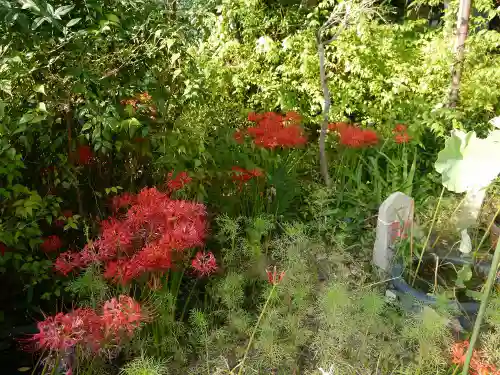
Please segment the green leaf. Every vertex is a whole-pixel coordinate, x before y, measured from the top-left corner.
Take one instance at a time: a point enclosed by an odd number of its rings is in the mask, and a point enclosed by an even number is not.
[[[461,288],[465,288],[465,284],[464,283],[471,280],[472,276],[472,271],[471,266],[466,264],[467,265],[463,265],[461,269],[457,272],[457,276],[456,283],[457,287]]]
[[[5,109],[7,105],[5,102],[1,102],[0,100],[0,120],[4,117],[5,113]]]
[[[42,112],[47,112],[46,106],[44,102],[39,102],[38,105],[37,109]]]
[[[34,91],[42,94],[46,95],[44,86],[45,85],[42,84],[38,85],[34,87]]]
[[[180,57],[180,53],[174,53],[171,58],[171,64],[174,64]]]
[[[21,367],[17,369],[19,372],[26,372],[30,370],[32,368],[30,367]]]
[[[9,94],[10,95],[12,95],[11,89],[12,91],[12,85],[10,80],[0,80],[0,90],[5,92]]]
[[[491,182],[500,172],[500,136],[500,131],[493,131],[486,139],[478,139],[475,132],[465,133],[461,131],[454,131],[450,137],[446,140],[444,149],[439,152],[435,167],[436,171],[440,173],[442,177],[442,183],[448,190],[459,193],[488,186]]]
[[[39,17],[34,20],[34,21],[31,28],[34,30],[38,28],[43,22],[50,22],[50,19],[47,17]]]
[[[81,19],[82,18],[74,18],[76,19],[71,19],[66,25],[67,28],[69,28],[77,24]]]
[[[120,23],[119,17],[114,14],[106,14],[106,17],[109,21],[117,24]]]
[[[38,6],[31,0],[19,0],[22,6],[22,9],[31,9],[36,12],[40,12],[40,10]]]
[[[30,122],[35,116],[32,112],[28,112],[23,115],[19,121],[19,124],[24,124]]]
[[[54,18],[58,19],[62,19],[59,17],[63,16],[69,12],[73,9],[75,5],[65,5],[67,6],[62,6],[57,8],[54,13]]]

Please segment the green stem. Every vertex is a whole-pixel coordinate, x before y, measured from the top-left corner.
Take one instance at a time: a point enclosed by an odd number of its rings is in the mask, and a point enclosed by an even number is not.
[[[420,267],[422,262],[423,256],[426,250],[434,226],[442,199],[445,189],[445,187],[443,187],[436,207],[428,233],[421,253],[419,259],[414,275],[412,283],[412,287],[414,284]]]
[[[470,344],[466,356],[462,372],[462,375],[467,375],[469,371],[470,364],[476,342],[479,336],[481,326],[487,306],[492,287],[495,281],[497,272],[498,265],[500,261],[500,241],[498,241],[496,247],[493,258],[491,266],[482,296],[481,300],[481,304],[479,310],[478,315],[475,322],[472,335],[470,340]]]
[[[254,337],[262,319],[272,296],[277,285],[273,284],[272,288],[266,301],[259,316],[247,346],[245,351],[244,356],[240,364],[240,368],[237,375],[241,375],[244,367],[244,364],[248,355],[251,346],[253,342]]]
[[[205,328],[205,342],[206,360],[207,370],[207,374],[210,375],[209,355],[208,348],[208,337],[207,328]]]
[[[199,279],[197,278],[194,283],[192,288],[187,298],[182,311],[180,318],[180,322],[182,322],[186,311],[193,293],[195,289]]]

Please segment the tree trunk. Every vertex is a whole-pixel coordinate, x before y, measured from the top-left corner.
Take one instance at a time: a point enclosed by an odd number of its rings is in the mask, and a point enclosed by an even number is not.
[[[327,81],[325,67],[325,56],[324,45],[318,37],[318,49],[320,69],[320,76],[321,84],[323,91],[324,100],[323,117],[319,142],[320,162],[320,170],[326,185],[328,188],[330,185],[330,178],[328,170],[328,164],[327,160],[325,142],[326,144],[326,134],[328,126],[329,119],[330,101],[330,94]]]
[[[460,85],[463,68],[464,57],[465,53],[465,43],[468,32],[469,20],[471,9],[471,0],[460,0],[457,24],[457,37],[454,49],[455,59],[452,68],[452,78],[448,106],[452,108],[456,107],[458,102]]]

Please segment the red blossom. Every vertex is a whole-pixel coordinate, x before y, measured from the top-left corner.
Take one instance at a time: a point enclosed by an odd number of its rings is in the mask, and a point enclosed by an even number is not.
[[[407,131],[407,126],[403,124],[396,124],[396,125],[393,130],[393,133],[402,133]]]
[[[470,375],[500,375],[500,371],[492,364],[487,363],[484,359],[481,353],[474,349],[470,363]],[[465,361],[466,354],[468,350],[470,345],[469,341],[455,342],[451,348],[452,362],[453,363],[459,366],[463,366]]]
[[[131,337],[140,326],[142,322],[146,322],[150,319],[144,312],[140,304],[127,295],[121,295],[117,298],[113,298],[104,303],[102,315],[97,314],[95,310],[88,308],[76,309],[66,314],[62,313],[49,317],[37,324],[39,332],[33,335],[28,341],[33,344],[36,350],[59,351],[64,352],[77,345],[82,349],[96,352],[107,345],[115,346],[121,342],[124,338]]]
[[[60,254],[59,255],[54,264],[54,269],[60,273],[66,276],[74,270],[84,266],[84,262],[83,262],[81,254],[77,252],[67,251]]]
[[[135,330],[139,328],[142,322],[148,321],[148,319],[140,304],[130,297],[126,295],[121,295],[117,298],[113,298],[105,302],[103,309],[102,320],[106,337],[113,337],[114,339],[119,341],[124,336],[132,336]]]
[[[83,165],[89,165],[92,161],[93,157],[93,153],[91,148],[87,145],[82,145],[77,148],[77,160],[78,164]]]
[[[112,200],[111,205],[114,211],[118,211],[119,210],[123,207],[127,207],[127,208],[135,202],[136,196],[127,192],[124,193],[116,196],[112,198]]]
[[[4,253],[8,251],[8,250],[7,246],[4,243],[0,242],[0,252],[3,257],[6,254]]]
[[[54,252],[60,249],[63,245],[61,239],[56,235],[52,235],[46,238],[43,238],[43,242],[40,246],[42,250],[43,251],[47,253],[52,252]]]
[[[245,136],[245,131],[243,130],[237,130],[233,135],[234,140],[238,143],[241,144],[243,144]]]
[[[274,267],[270,269],[266,269],[267,277],[268,275],[268,280],[270,284],[275,285],[279,284],[282,280],[285,274],[285,271],[283,271],[278,275],[276,266],[274,266]]]
[[[192,261],[192,266],[199,277],[208,276],[216,271],[217,269],[216,259],[212,252],[201,252],[200,250]]]
[[[192,181],[192,177],[189,177],[188,173],[184,171],[180,172],[174,177],[174,171],[172,171],[168,173],[167,178],[167,187],[170,193],[181,189]]]
[[[328,125],[328,129],[332,131],[335,131],[340,132],[349,126],[349,124],[345,122],[339,122],[335,123],[332,123]]]
[[[300,124],[300,123],[302,119],[301,115],[296,112],[290,111],[285,114],[285,121],[289,123],[291,123]]]
[[[354,125],[339,126],[339,122],[334,129],[339,133],[339,141],[342,145],[353,148],[361,148],[375,145],[379,142],[377,133],[373,130],[369,129],[364,129]]]
[[[154,188],[146,188],[135,196],[125,216],[120,219],[110,218],[101,222],[102,232],[100,237],[87,246],[75,257],[74,253],[63,253],[56,262],[56,269],[65,274],[77,267],[84,267],[92,263],[104,263],[105,271],[104,276],[117,282],[127,283],[147,272],[162,272],[171,269],[177,254],[191,248],[203,245],[206,232],[206,214],[204,205],[188,201],[171,199],[168,194],[163,193]]]
[[[250,112],[248,115],[248,121],[254,122],[258,120],[258,115],[254,112]]]
[[[249,114],[249,121],[256,122],[256,126],[247,128],[247,134],[254,139],[254,144],[260,147],[271,149],[278,147],[285,148],[300,146],[305,144],[307,140],[300,125],[300,116],[295,113],[289,113],[286,117],[273,112],[267,112],[261,115],[253,113]]]
[[[395,142],[399,144],[408,143],[411,139],[411,137],[405,132],[406,133],[396,134],[394,137]]]

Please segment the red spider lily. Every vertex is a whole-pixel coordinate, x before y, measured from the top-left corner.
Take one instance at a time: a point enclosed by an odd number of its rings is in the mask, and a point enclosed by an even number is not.
[[[300,123],[302,119],[301,115],[296,112],[290,111],[285,114],[285,121],[289,123],[291,123],[300,124]]]
[[[376,145],[378,142],[378,137],[377,133],[373,130],[369,129],[363,129],[353,125],[341,126],[337,125],[335,129],[340,135],[339,141],[342,145],[353,148],[361,148]]]
[[[344,122],[338,122],[336,123],[332,123],[328,125],[328,129],[332,131],[336,131],[339,132],[343,130],[349,126],[349,124]]]
[[[66,276],[72,271],[81,267],[84,265],[81,254],[77,252],[67,251],[60,254],[59,255],[54,264],[54,269],[60,273]]]
[[[142,309],[140,304],[130,297],[125,295],[121,295],[117,298],[113,298],[105,303],[103,309],[102,320],[106,337],[112,336],[115,340],[119,340],[123,336],[132,336],[135,330],[140,327],[141,323],[148,320],[148,318]]]
[[[80,309],[67,314],[59,313],[52,317],[48,317],[43,321],[39,322],[37,325],[39,332],[30,339],[35,343],[35,348],[38,350],[63,351],[74,346],[78,343],[83,341],[87,334],[86,323],[82,313],[85,309]]]
[[[396,134],[394,137],[395,142],[399,144],[408,143],[411,139],[411,137],[406,132],[404,133]]]
[[[261,147],[272,149],[277,147],[288,148],[303,145],[307,142],[307,140],[300,125],[300,116],[295,113],[288,113],[285,117],[273,112],[267,112],[263,114],[250,113],[248,117],[250,121],[256,122],[257,125],[247,129],[247,134],[254,139],[254,144]]]
[[[135,331],[140,327],[142,322],[148,321],[149,317],[144,313],[140,304],[128,296],[121,295],[117,298],[113,298],[104,303],[102,315],[98,315],[94,310],[89,308],[77,309],[67,314],[59,313],[54,316],[49,317],[37,324],[39,332],[31,337],[28,341],[33,344],[35,350],[65,351],[78,345],[83,349],[88,349],[95,352],[108,344],[115,345],[120,343],[126,337],[131,337]]]
[[[241,144],[243,144],[245,135],[245,131],[243,130],[237,130],[233,135],[234,140],[238,143]]]
[[[250,112],[248,115],[248,121],[254,122],[259,121],[257,120],[261,117],[254,112]]]
[[[403,133],[407,131],[407,126],[403,124],[396,124],[396,125],[393,130],[393,133]]]
[[[111,218],[101,222],[102,232],[100,237],[91,244],[87,245],[79,254],[79,258],[72,254],[65,253],[56,263],[56,268],[66,274],[74,268],[83,267],[95,262],[104,263],[105,269],[104,276],[117,282],[126,283],[138,277],[147,272],[163,272],[171,268],[178,253],[194,247],[203,245],[206,231],[206,214],[204,205],[188,201],[171,199],[168,194],[162,193],[154,188],[144,188],[134,199],[125,216],[121,219]]]
[[[77,160],[78,164],[83,165],[89,165],[92,161],[93,157],[93,153],[91,149],[88,145],[82,145],[77,148]]]
[[[217,269],[216,259],[212,252],[197,252],[196,256],[192,261],[192,266],[199,277],[208,276],[216,271]]]
[[[2,242],[0,242],[0,252],[3,257],[8,250],[7,246]]]
[[[60,249],[63,245],[61,239],[56,235],[52,235],[48,237],[43,239],[44,240],[43,242],[40,246],[42,250],[43,251],[47,253],[52,252],[54,252]]]
[[[285,271],[282,271],[278,276],[276,266],[274,266],[274,267],[270,269],[266,269],[266,271],[268,278],[269,283],[273,285],[276,285],[280,283],[285,275]]]
[[[239,189],[241,189],[243,185],[249,181],[253,178],[255,178],[263,176],[263,172],[258,169],[247,170],[241,167],[237,166],[234,166],[230,169],[232,170],[231,174],[231,178],[234,182],[238,184]]]
[[[181,189],[192,181],[192,177],[189,177],[188,173],[184,171],[180,172],[174,177],[174,171],[172,171],[168,173],[167,178],[167,187],[170,193]]]
[[[119,195],[112,198],[111,205],[114,211],[118,211],[119,210],[123,207],[127,207],[127,208],[131,205],[135,203],[135,195],[126,192],[120,195]]]
[[[482,357],[481,353],[475,350],[474,349],[470,364],[470,374],[475,375],[500,375],[500,371],[494,365],[486,363]],[[452,359],[452,363],[461,366],[464,364],[466,355],[470,345],[469,341],[463,341],[454,343],[451,349]]]

